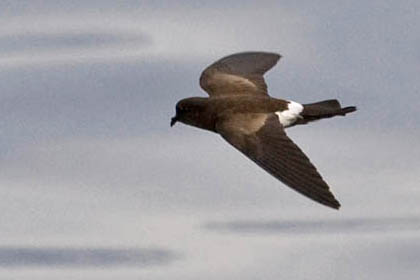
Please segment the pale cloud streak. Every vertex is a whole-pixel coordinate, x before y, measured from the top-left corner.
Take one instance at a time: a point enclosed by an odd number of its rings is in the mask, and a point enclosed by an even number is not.
[[[45,36],[41,40],[47,40],[56,33],[64,38],[76,35],[90,34],[99,38],[103,35],[112,36],[120,39],[119,44],[115,40],[111,45],[105,42],[94,47],[87,46],[83,47],[77,46],[61,49],[59,43],[54,51],[53,42],[44,50],[39,48],[18,50],[0,55],[0,67],[18,67],[28,65],[43,65],[105,61],[115,61],[126,62],[135,59],[139,61],[154,58],[165,58],[189,60],[199,60],[212,58],[236,51],[243,51],[243,46],[247,46],[247,50],[271,50],[285,53],[297,62],[303,63],[311,57],[315,58],[314,52],[306,38],[311,29],[311,24],[292,11],[285,9],[278,9],[274,11],[269,7],[245,7],[239,10],[235,7],[222,10],[208,9],[193,9],[181,6],[176,8],[176,12],[170,9],[162,10],[140,9],[121,17],[111,13],[81,13],[76,16],[63,15],[57,16],[50,15],[40,17],[32,15],[23,17],[6,18],[1,21],[0,37],[16,36],[15,40],[22,39],[20,43],[24,44],[30,38],[36,36]],[[141,40],[133,39],[148,37],[153,45],[145,46]]]

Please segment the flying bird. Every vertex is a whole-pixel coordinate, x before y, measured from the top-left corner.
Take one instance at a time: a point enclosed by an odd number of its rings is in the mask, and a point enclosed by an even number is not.
[[[310,160],[303,152],[285,133],[286,128],[336,116],[344,116],[348,113],[356,111],[356,107],[352,106],[342,108],[339,102],[334,99],[308,104],[301,104],[296,102],[274,98],[268,95],[267,87],[263,75],[277,63],[282,56],[276,53],[260,52],[245,52],[230,55],[219,60],[207,67],[202,73],[200,79],[200,85],[208,94],[210,98],[198,97],[193,97],[180,100],[176,105],[176,114],[171,121],[171,127],[178,121],[188,125],[211,131],[219,134],[229,143],[270,174],[291,188],[313,200],[339,210],[340,204],[331,192],[329,187]]]

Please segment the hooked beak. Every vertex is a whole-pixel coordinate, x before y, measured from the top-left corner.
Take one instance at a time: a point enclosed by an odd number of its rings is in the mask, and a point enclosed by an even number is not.
[[[177,121],[178,120],[176,116],[174,116],[171,120],[170,126],[172,127]]]

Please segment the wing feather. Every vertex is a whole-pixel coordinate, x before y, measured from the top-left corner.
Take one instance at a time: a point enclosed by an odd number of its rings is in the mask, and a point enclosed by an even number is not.
[[[281,57],[280,55],[274,53],[258,52],[246,52],[235,54],[222,58],[206,68],[202,73],[200,77],[200,86],[212,97],[214,96],[229,95],[248,94],[253,95],[267,95],[267,86],[263,77],[264,73],[273,67]]]
[[[249,120],[249,114],[239,114],[220,120],[216,126],[218,131],[223,137],[227,141],[244,154],[273,176],[298,192],[324,205],[337,209],[341,206],[331,192],[329,187],[310,160],[296,144],[287,136],[276,115],[272,113],[268,114],[254,114],[252,126],[248,126],[243,120],[244,118]]]

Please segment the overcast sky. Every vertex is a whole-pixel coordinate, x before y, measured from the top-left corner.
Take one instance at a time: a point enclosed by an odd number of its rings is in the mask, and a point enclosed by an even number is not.
[[[0,1],[0,279],[76,279],[308,279],[380,279],[414,279],[420,276],[420,203],[419,176],[420,140],[420,3],[415,1],[64,1]],[[271,96],[306,103],[337,97],[344,106],[358,106],[357,113],[290,129],[286,132],[311,158],[342,204],[339,212],[315,203],[285,187],[231,147],[215,134],[179,124],[169,127],[175,104],[181,98],[206,95],[198,86],[198,76],[206,66],[223,56],[237,51],[275,51],[284,57],[266,76]]]

